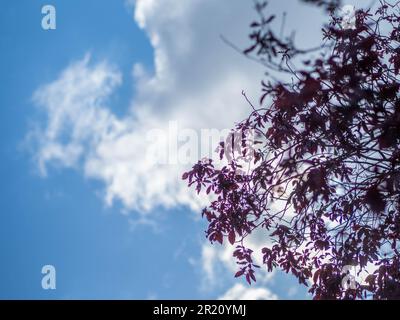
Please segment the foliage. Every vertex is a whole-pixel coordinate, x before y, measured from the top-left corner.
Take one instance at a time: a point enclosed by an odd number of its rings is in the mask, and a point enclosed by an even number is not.
[[[257,4],[260,20],[252,23],[250,38],[253,44],[243,53],[259,60],[268,69],[290,75],[290,81],[277,80],[262,82],[262,94],[259,108],[253,107],[250,116],[236,126],[235,132],[240,132],[243,145],[239,155],[221,143],[220,152],[221,158],[229,151],[231,160],[227,165],[219,166],[212,160],[198,162],[184,177],[190,185],[214,195],[215,199],[202,213],[209,223],[206,234],[210,241],[222,243],[226,239],[237,247],[235,253],[239,268],[236,276],[244,276],[249,283],[256,280],[256,267],[252,259],[253,251],[245,246],[245,238],[258,228],[264,228],[269,235],[262,250],[264,265],[270,271],[277,268],[294,275],[300,283],[310,286],[309,290],[315,299],[359,299],[371,294],[374,299],[389,299],[400,298],[400,256],[399,251],[400,229],[400,100],[399,96],[400,48],[400,5],[381,1],[378,10],[357,10],[354,28],[342,28],[341,19],[332,15],[331,22],[323,30],[324,44],[318,52],[318,57],[304,61],[297,68],[290,62],[309,55],[310,51],[296,49],[293,39],[280,39],[272,30],[271,24],[275,16],[264,17],[265,4]],[[374,269],[365,281],[349,288],[343,285],[343,268],[349,265],[358,266],[358,271]],[[245,143],[250,131],[255,133],[256,139],[252,148]],[[253,162],[246,167],[240,159],[251,153]],[[307,1],[322,5],[333,5],[325,1]]]

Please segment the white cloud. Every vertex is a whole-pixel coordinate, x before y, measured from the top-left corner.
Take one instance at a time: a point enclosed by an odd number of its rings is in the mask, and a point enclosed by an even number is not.
[[[64,166],[69,167],[75,165],[84,152],[84,144],[90,143],[90,147],[100,139],[105,139],[109,133],[117,131],[120,124],[115,117],[104,105],[106,99],[117,85],[121,83],[121,74],[107,63],[101,63],[92,68],[88,68],[89,54],[83,60],[73,64],[63,71],[57,80],[38,89],[34,95],[34,101],[43,108],[48,117],[45,130],[31,132],[40,146],[36,156],[42,174],[46,174],[46,164],[50,161],[55,161]],[[68,139],[63,143],[64,138]]]
[[[206,204],[205,199],[195,197],[193,192],[189,192],[185,182],[180,179],[183,172],[189,168],[190,164],[158,164],[157,151],[152,159],[146,158],[150,151],[162,149],[176,137],[167,136],[156,141],[148,141],[146,137],[151,129],[158,128],[167,132],[169,121],[177,121],[179,129],[231,128],[235,122],[245,117],[249,110],[240,93],[243,89],[257,98],[262,71],[259,66],[241,56],[223,43],[219,37],[221,33],[243,43],[247,36],[247,27],[253,13],[251,6],[243,1],[224,2],[207,0],[181,1],[147,1],[138,0],[135,9],[135,20],[148,35],[153,46],[155,71],[152,75],[139,63],[134,64],[135,92],[129,114],[123,118],[117,118],[107,100],[122,82],[121,73],[108,62],[92,64],[89,56],[68,66],[56,80],[39,88],[34,95],[35,102],[45,111],[48,118],[44,127],[32,133],[38,143],[36,157],[41,171],[44,175],[50,165],[78,168],[87,177],[101,180],[105,186],[105,202],[110,205],[119,199],[127,210],[136,210],[145,213],[158,206],[171,207],[179,205],[186,205],[197,211]]]
[[[226,291],[218,300],[277,300],[278,296],[266,288],[262,287],[247,287],[242,284],[238,283]]]

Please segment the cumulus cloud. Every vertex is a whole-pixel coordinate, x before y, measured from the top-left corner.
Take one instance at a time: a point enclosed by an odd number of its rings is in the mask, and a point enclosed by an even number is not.
[[[247,26],[253,14],[252,7],[242,1],[184,1],[147,1],[137,0],[135,8],[134,19],[148,36],[154,49],[154,73],[150,73],[141,63],[134,63],[135,88],[129,114],[121,119],[116,116],[108,99],[122,82],[121,72],[109,62],[92,64],[89,56],[68,66],[56,80],[39,88],[34,95],[34,101],[45,111],[47,118],[45,125],[31,134],[37,141],[36,159],[43,174],[47,172],[49,166],[72,167],[82,171],[86,177],[102,181],[105,186],[105,202],[110,205],[116,200],[120,200],[126,209],[145,213],[158,206],[171,207],[184,204],[194,210],[198,210],[207,203],[205,199],[194,196],[180,178],[183,172],[188,169],[191,163],[182,161],[173,154],[177,149],[170,146],[185,144],[185,128],[198,132],[202,129],[226,129],[245,116],[249,110],[240,93],[245,90],[254,97],[258,96],[258,83],[262,76],[262,71],[258,66],[239,55],[221,41],[221,33],[242,43],[246,38]],[[191,159],[210,154],[210,149],[217,147],[199,138],[197,142],[199,149]]]
[[[226,291],[218,300],[277,300],[278,296],[266,288],[255,287],[249,288],[241,284],[236,284]]]
[[[193,139],[198,148],[197,152],[191,151],[190,161],[181,161],[176,147],[184,144],[193,131],[198,132],[202,129],[229,129],[249,113],[249,107],[241,95],[242,89],[256,101],[259,95],[259,82],[263,75],[263,68],[234,51],[221,40],[221,34],[242,48],[247,45],[248,24],[256,17],[252,5],[245,1],[237,0],[225,1],[203,0],[180,1],[174,0],[126,0],[134,9],[134,20],[147,35],[154,50],[154,71],[147,70],[140,62],[133,62],[134,86],[129,114],[122,118],[116,116],[108,99],[122,82],[121,72],[114,66],[118,61],[92,64],[89,56],[68,66],[56,80],[39,88],[34,95],[34,100],[45,112],[48,118],[44,126],[31,133],[37,143],[36,157],[41,171],[44,175],[50,165],[78,168],[87,177],[103,181],[105,188],[105,202],[110,205],[116,200],[120,200],[126,209],[146,213],[158,206],[170,207],[185,205],[197,211],[207,203],[206,199],[194,196],[180,178],[183,172],[188,169],[195,159],[210,155],[219,139],[219,132],[215,132],[213,143],[198,136]],[[279,10],[285,10],[294,5],[297,1],[279,4]],[[301,29],[304,24],[299,22],[295,29]],[[299,39],[306,44],[310,37]]]

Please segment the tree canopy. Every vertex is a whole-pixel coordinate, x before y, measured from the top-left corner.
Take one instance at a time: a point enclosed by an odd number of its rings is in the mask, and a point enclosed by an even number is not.
[[[250,45],[242,53],[261,62],[260,68],[287,75],[281,79],[267,75],[261,84],[262,92],[259,103],[251,106],[250,115],[234,127],[233,132],[239,133],[240,152],[225,141],[220,144],[220,158],[230,155],[228,164],[220,165],[211,160],[199,161],[182,177],[198,191],[212,194],[216,197],[202,213],[209,223],[206,234],[211,243],[228,241],[236,247],[234,254],[238,264],[236,277],[243,276],[250,283],[256,280],[257,265],[252,262],[253,250],[245,245],[245,238],[261,227],[268,235],[262,252],[264,265],[269,271],[280,269],[295,276],[300,283],[309,286],[309,291],[315,299],[362,299],[370,296],[376,299],[389,299],[400,298],[400,102],[399,92],[400,52],[400,7],[398,2],[380,1],[378,8],[356,10],[353,25],[344,28],[343,19],[335,14],[339,5],[338,1],[308,1],[326,8],[331,15],[330,24],[323,27],[322,47],[312,49],[314,53],[310,59],[310,50],[297,48],[292,38],[279,37],[273,30],[274,15],[265,16],[266,3],[256,3],[259,19],[251,24]],[[357,272],[370,271],[365,280],[346,287],[343,281],[347,275],[342,271],[349,265],[358,266]],[[252,144],[247,143],[250,138],[254,140]]]

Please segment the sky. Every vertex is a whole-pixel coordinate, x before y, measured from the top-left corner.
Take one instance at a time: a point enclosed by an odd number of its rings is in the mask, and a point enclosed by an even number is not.
[[[207,155],[206,141],[198,141],[199,152],[192,152],[189,161],[175,156],[175,139],[181,145],[187,134],[207,129],[229,129],[248,114],[249,109],[241,94],[243,89],[252,100],[258,101],[261,79],[265,77],[263,68],[239,54],[220,39],[221,35],[241,47],[246,46],[249,25],[255,17],[252,1],[240,0],[46,0],[5,0],[0,11],[0,174],[0,299],[308,299],[307,290],[288,274],[260,272],[258,283],[249,287],[242,279],[233,278],[236,267],[230,246],[210,245],[205,238],[206,222],[200,219],[200,210],[210,199],[196,196],[181,179],[182,173],[189,168],[192,160]],[[326,20],[320,10],[293,1],[272,1],[269,9],[278,14],[287,11],[286,31],[296,30],[298,42],[306,47],[320,42],[320,26]],[[56,290],[44,290],[41,286],[43,265],[54,265],[56,272]],[[52,4],[56,10],[56,30],[42,29],[42,6]],[[256,234],[249,242],[256,248],[262,248],[266,235]],[[162,151],[168,152],[167,162]]]

